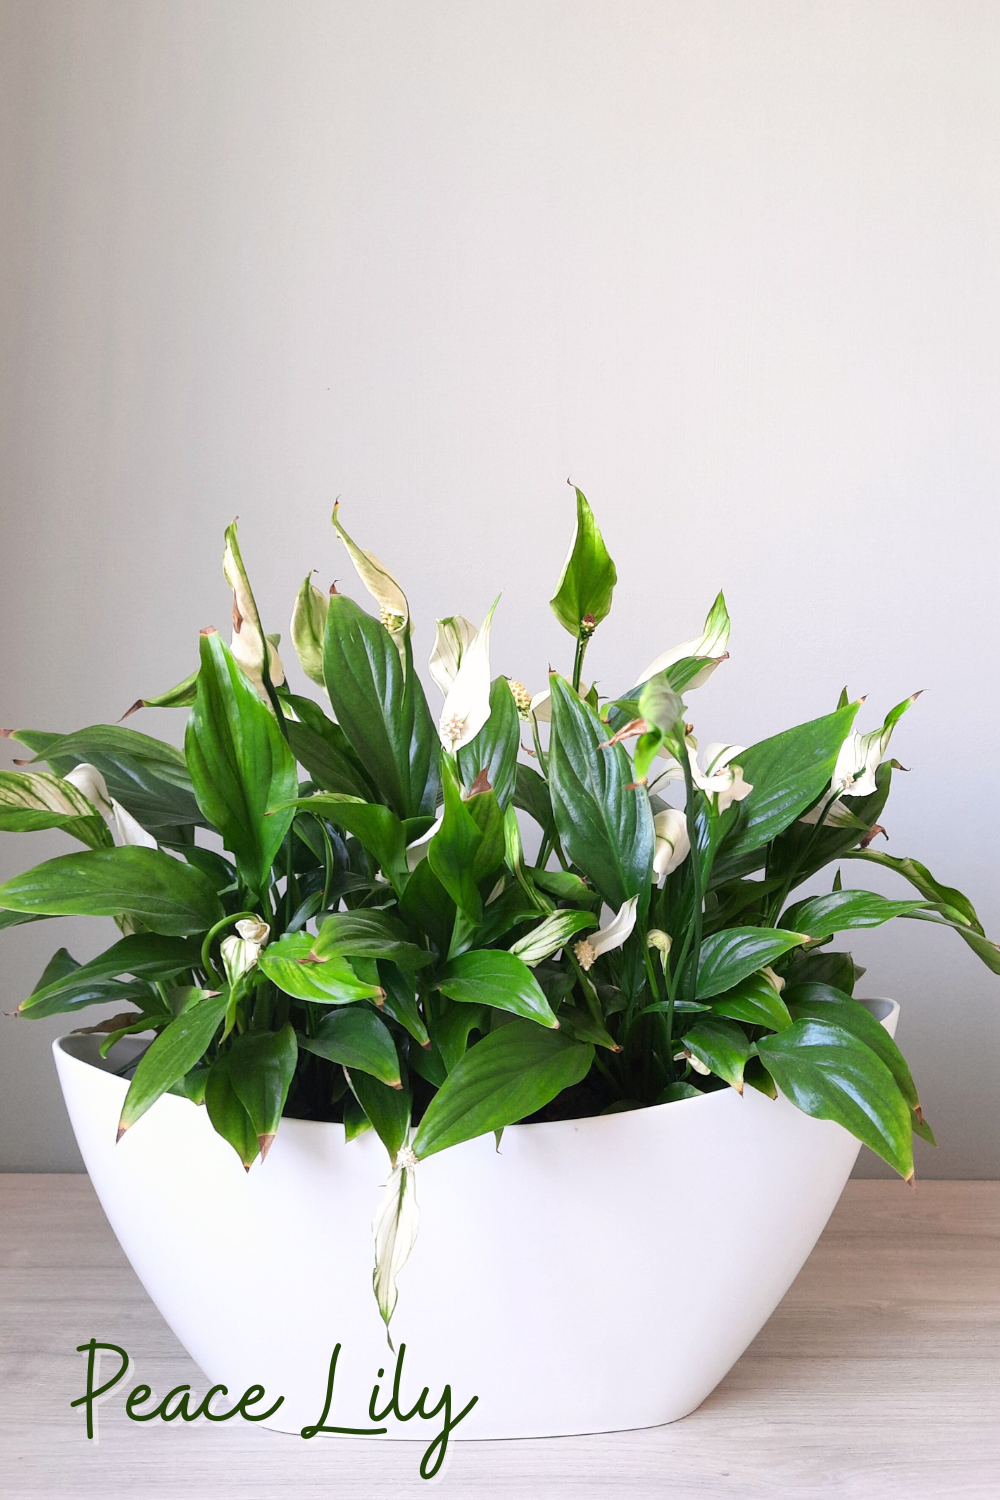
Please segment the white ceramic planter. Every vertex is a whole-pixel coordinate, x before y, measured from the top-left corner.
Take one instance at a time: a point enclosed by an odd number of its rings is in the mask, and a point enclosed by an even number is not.
[[[450,1382],[457,1411],[474,1394],[480,1400],[454,1434],[456,1438],[526,1437],[617,1430],[671,1422],[695,1409],[730,1369],[778,1304],[806,1260],[843,1190],[860,1147],[839,1125],[808,1119],[785,1100],[726,1089],[704,1097],[611,1116],[507,1128],[498,1154],[492,1135],[437,1154],[416,1168],[421,1221],[417,1245],[403,1273],[392,1336],[407,1345],[402,1397],[410,1408],[426,1384],[432,1404]],[[286,1399],[269,1424],[289,1432],[319,1421],[332,1346],[342,1344],[330,1424],[368,1426],[367,1402],[379,1368],[387,1370],[381,1401],[387,1401],[394,1363],[372,1293],[372,1220],[387,1174],[387,1155],[372,1131],[347,1145],[340,1125],[285,1119],[266,1162],[245,1173],[232,1149],[214,1133],[203,1108],[167,1095],[115,1146],[116,1127],[127,1084],[100,1064],[97,1036],[68,1036],[53,1045],[58,1073],[79,1147],[110,1224],[153,1302],[208,1378],[238,1395],[253,1382]],[[868,1001],[891,1034],[899,1015],[894,1001]],[[389,1437],[416,1438],[415,1425],[389,1423]],[[121,1042],[115,1052],[119,1067],[135,1042]]]

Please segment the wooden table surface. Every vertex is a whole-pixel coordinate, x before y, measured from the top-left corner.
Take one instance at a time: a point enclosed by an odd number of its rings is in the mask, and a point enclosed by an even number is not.
[[[452,1442],[443,1474],[433,1482],[465,1500],[488,1496],[587,1500],[591,1497],[851,1496],[863,1500],[947,1500],[1000,1495],[1000,1183],[923,1183],[913,1190],[888,1182],[852,1181],[818,1247],[780,1308],[729,1376],[695,1414],[668,1427],[551,1441]],[[74,1348],[92,1337],[125,1346],[135,1362],[122,1388],[142,1378],[158,1392],[188,1381],[199,1395],[207,1384],[151,1305],[114,1239],[85,1176],[0,1176],[0,1493],[8,1500],[36,1497],[113,1500],[244,1500],[407,1497],[430,1493],[416,1473],[424,1443],[325,1438],[311,1443],[239,1422],[135,1425],[126,1419],[123,1399],[110,1399],[99,1411],[99,1442],[86,1442],[83,1413],[68,1403],[83,1390],[84,1361]]]

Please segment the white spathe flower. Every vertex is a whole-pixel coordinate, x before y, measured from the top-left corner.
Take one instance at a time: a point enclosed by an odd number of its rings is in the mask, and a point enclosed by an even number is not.
[[[825,826],[849,825],[853,816],[839,798],[870,796],[877,790],[876,774],[885,757],[894,728],[899,719],[920,694],[916,692],[892,710],[881,727],[865,734],[853,730],[842,744],[831,780],[829,792],[798,821],[815,825],[822,815]]]
[[[683,658],[690,657],[708,657],[717,659],[710,662],[692,679],[686,684],[686,688],[697,688],[705,683],[726,654],[730,633],[730,622],[723,595],[720,591],[707,617],[702,634],[658,656],[637,678],[636,685],[640,685]]]
[[[492,620],[499,598],[489,610],[481,628],[464,652],[456,675],[446,695],[440,721],[440,737],[445,750],[452,753],[471,742],[490,717],[490,690],[491,686],[489,645]]]
[[[157,840],[115,799],[110,797],[105,778],[98,768],[91,764],[84,762],[72,769],[63,779],[80,791],[107,821],[120,846],[131,846],[157,848]]]
[[[302,669],[310,680],[325,688],[323,669],[323,649],[326,623],[329,607],[329,598],[313,585],[311,573],[305,579],[296,598],[290,625],[290,635]]]
[[[332,523],[337,534],[347,549],[360,580],[379,605],[381,622],[392,636],[402,657],[405,635],[412,632],[407,599],[396,578],[372,552],[359,548],[342,527],[338,517],[339,501],[333,509]]]
[[[419,1223],[419,1209],[416,1196],[414,1170],[417,1160],[412,1150],[404,1145],[399,1151],[372,1225],[375,1242],[375,1265],[373,1275],[373,1285],[380,1312],[387,1326],[391,1318],[397,1301],[396,1279],[411,1252],[416,1240]]]
[[[653,871],[658,883],[662,885],[666,877],[681,864],[690,852],[690,841],[686,815],[683,811],[673,808],[667,808],[655,815],[653,820],[655,839]]]
[[[423,835],[406,846],[406,862],[408,871],[412,873],[427,854],[430,843],[442,826],[444,818],[444,809],[442,808],[438,813],[432,825]]]
[[[581,968],[587,972],[602,954],[621,947],[633,931],[636,921],[638,896],[627,899],[608,924],[575,944],[573,951]]]
[[[85,762],[77,765],[62,778],[78,789],[107,820],[114,814],[104,776],[94,765]]]
[[[260,951],[269,941],[271,927],[260,918],[246,918],[236,923],[236,934],[226,938],[220,945],[226,975],[230,985],[234,985],[238,979],[257,963]]]
[[[551,722],[552,715],[551,702],[551,690],[547,688],[532,697],[529,704],[531,714],[537,722]],[[582,701],[586,699],[591,690],[591,685],[581,682],[578,690],[578,694]]]
[[[475,625],[465,617],[459,615],[437,620],[434,646],[430,659],[429,668],[432,678],[444,696],[448,695],[460,668],[462,660],[476,638],[477,632]]]
[[[741,765],[731,763],[737,755],[742,754],[745,747],[714,742],[707,746],[703,753],[706,768],[703,772],[699,764],[697,741],[689,736],[686,740],[692,783],[709,797],[717,797],[717,810],[721,815],[732,803],[744,800],[753,789],[752,784],[745,782]],[[684,777],[680,763],[667,751],[660,751],[667,761],[666,769],[656,778],[656,783],[664,781],[682,781]]]
[[[263,669],[266,651],[269,678],[275,688],[285,682],[284,670],[274,642],[265,637],[246,571],[243,565],[234,522],[227,528],[223,564],[224,575],[233,591],[233,632],[230,650],[239,667],[261,695],[266,696],[263,681]]]
[[[684,1061],[688,1062],[693,1071],[703,1076],[708,1076],[711,1072],[711,1068],[685,1049],[682,1051],[674,1054],[674,1061]]]

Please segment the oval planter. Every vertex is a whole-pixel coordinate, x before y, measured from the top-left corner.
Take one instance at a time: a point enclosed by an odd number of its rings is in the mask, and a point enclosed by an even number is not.
[[[420,1162],[416,1175],[421,1221],[418,1243],[402,1274],[392,1339],[408,1345],[401,1400],[410,1408],[426,1385],[433,1403],[450,1382],[457,1411],[474,1394],[480,1399],[454,1435],[463,1438],[517,1438],[616,1430],[668,1423],[693,1411],[731,1368],[788,1290],[827,1222],[859,1153],[858,1142],[837,1124],[807,1118],[784,1099],[725,1089],[700,1098],[596,1118],[507,1127],[498,1153],[491,1134]],[[53,1045],[60,1082],[86,1167],[115,1234],[156,1307],[205,1374],[237,1395],[256,1382],[285,1400],[267,1425],[293,1432],[320,1419],[332,1347],[342,1344],[331,1423],[366,1426],[368,1398],[381,1367],[390,1387],[394,1362],[372,1294],[372,1218],[388,1173],[386,1153],[372,1131],[346,1145],[341,1125],[285,1118],[267,1160],[245,1173],[232,1149],[214,1133],[203,1108],[167,1095],[115,1146],[116,1127],[127,1084],[100,1061],[98,1036],[66,1036]],[[892,1034],[899,1014],[895,1001],[865,1001]],[[389,1437],[415,1438],[414,1427],[391,1424]],[[127,1040],[116,1047],[116,1066],[129,1056]]]

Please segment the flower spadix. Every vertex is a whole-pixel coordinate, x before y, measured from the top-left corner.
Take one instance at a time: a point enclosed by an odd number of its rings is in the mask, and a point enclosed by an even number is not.
[[[285,683],[284,671],[277,649],[277,637],[273,640],[265,636],[238,544],[236,521],[226,528],[223,573],[233,592],[233,630],[231,652],[239,667],[262,696],[266,696],[264,684],[264,667],[265,659],[271,684],[276,687]]]
[[[470,743],[490,717],[490,665],[489,644],[492,619],[499,597],[490,608],[481,628],[463,653],[457,672],[447,692],[440,719],[440,739],[446,751],[453,753]]]
[[[412,634],[412,627],[407,599],[397,579],[371,551],[361,549],[346,532],[339,521],[339,502],[334,506],[332,521],[335,531],[347,549],[360,580],[379,605],[381,621],[392,637],[402,658],[404,652],[404,643],[407,633]]]
[[[701,635],[669,650],[656,658],[641,672],[636,681],[638,686],[685,658],[713,658],[693,677],[685,683],[685,687],[694,688],[703,685],[726,656],[731,627],[723,593],[720,591],[710,610]]]
[[[604,927],[577,942],[573,950],[578,963],[583,970],[588,971],[601,955],[621,947],[632,933],[636,920],[638,897],[634,896],[625,901],[610,922]]]

